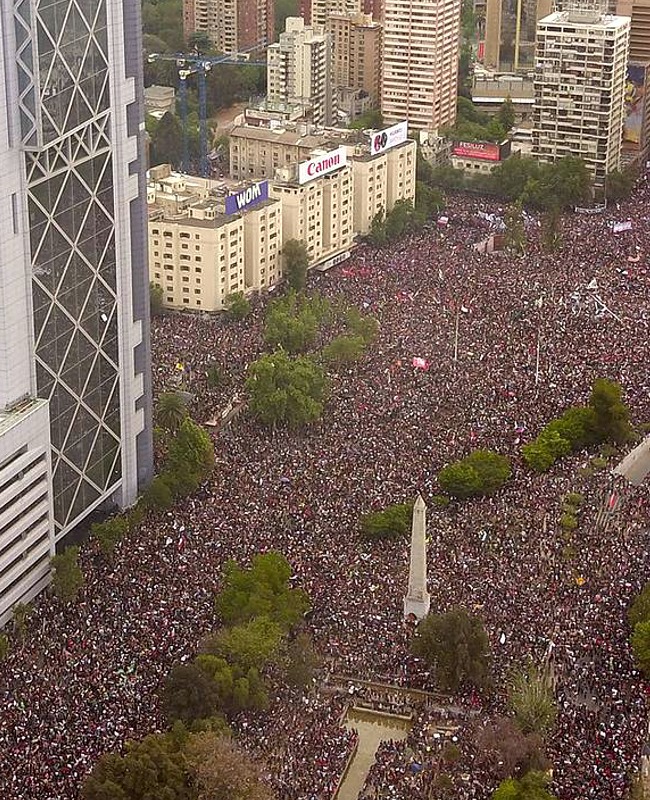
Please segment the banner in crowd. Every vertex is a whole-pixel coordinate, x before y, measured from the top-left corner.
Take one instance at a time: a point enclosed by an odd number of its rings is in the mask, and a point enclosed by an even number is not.
[[[632,221],[628,220],[627,221],[617,222],[612,223],[611,228],[614,233],[622,232],[626,231],[631,230],[633,226]]]

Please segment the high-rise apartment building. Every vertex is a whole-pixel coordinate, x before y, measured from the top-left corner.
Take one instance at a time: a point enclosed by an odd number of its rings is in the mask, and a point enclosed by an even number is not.
[[[612,0],[609,10],[618,15],[631,17],[631,23],[629,53],[630,62],[645,63],[650,62],[650,0]]]
[[[534,60],[536,27],[538,20],[550,14],[553,9],[553,0],[487,0],[485,10],[485,38],[483,62],[487,68],[500,72],[516,72],[531,71],[534,67]]]
[[[459,52],[460,0],[385,0],[383,19],[383,41],[381,103],[382,116],[386,122],[396,122],[406,119],[411,129],[435,130],[453,124],[456,116],[457,78]]]
[[[275,25],[275,0],[183,0],[183,15],[184,33],[186,38],[196,32],[206,33],[217,51],[226,54],[234,54],[260,47],[264,47],[273,41]]]
[[[332,14],[353,14],[362,12],[363,5],[361,0],[300,0],[299,7],[299,13],[308,25],[326,27],[328,17]]]
[[[564,3],[566,10],[554,13],[540,20],[537,31],[533,149],[534,155],[542,161],[554,161],[565,156],[576,156],[583,159],[593,174],[596,185],[603,185],[607,174],[620,168],[630,24],[630,18],[604,14],[604,6],[594,1],[590,7],[576,0],[575,5]]]
[[[287,17],[285,32],[280,34],[279,41],[267,49],[267,102],[271,105],[302,106],[315,125],[322,126],[332,125],[336,116],[335,94],[332,77],[332,36],[323,29],[306,26],[301,17]]]
[[[47,583],[54,544],[98,506],[112,501],[129,506],[152,471],[145,188],[144,181],[141,19],[138,3],[98,0],[89,6],[68,0],[53,6],[25,1],[3,5],[0,20],[0,70],[5,93],[0,109],[0,201],[4,210],[0,224],[0,622],[6,621],[13,603],[29,600]]]
[[[326,24],[326,30],[331,34],[333,53],[333,78],[336,87],[364,90],[370,98],[373,105],[378,105],[379,100],[381,69],[381,25],[369,15],[359,13],[353,14],[342,14],[334,13],[329,15]]]

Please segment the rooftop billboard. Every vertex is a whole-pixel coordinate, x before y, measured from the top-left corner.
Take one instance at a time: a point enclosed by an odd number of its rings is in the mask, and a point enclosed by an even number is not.
[[[269,198],[268,190],[269,186],[267,180],[255,183],[225,198],[225,206],[226,214],[232,214],[240,212]]]
[[[471,158],[488,161],[501,161],[501,149],[499,144],[488,142],[456,142],[452,148],[452,155],[467,158]]]
[[[397,145],[407,141],[408,131],[407,121],[402,121],[384,130],[376,132],[371,136],[370,147],[370,151],[372,155],[376,155],[386,151]]]
[[[300,163],[298,169],[298,184],[304,184],[320,176],[339,169],[347,164],[347,153],[345,147],[341,146],[334,150],[313,158],[308,161]]]

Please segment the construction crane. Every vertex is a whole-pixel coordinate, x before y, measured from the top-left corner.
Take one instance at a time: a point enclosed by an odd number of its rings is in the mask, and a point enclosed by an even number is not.
[[[149,64],[158,61],[175,61],[178,68],[179,84],[179,98],[183,135],[183,148],[182,171],[188,174],[190,165],[187,96],[187,80],[192,74],[197,74],[199,109],[199,132],[200,172],[203,177],[209,177],[207,107],[207,90],[206,75],[216,66],[222,64],[245,66],[267,66],[267,61],[250,61],[250,53],[260,49],[259,46],[234,54],[215,57],[201,55],[175,54],[169,55],[154,53],[147,56]]]

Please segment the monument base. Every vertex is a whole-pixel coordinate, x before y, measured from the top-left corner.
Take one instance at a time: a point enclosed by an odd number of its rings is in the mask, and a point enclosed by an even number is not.
[[[408,596],[404,598],[404,614],[405,618],[412,614],[420,621],[421,620],[428,615],[430,608],[430,596],[428,592],[419,597]]]

